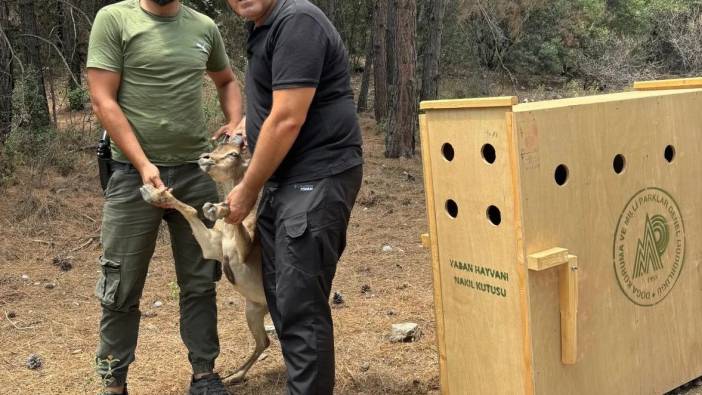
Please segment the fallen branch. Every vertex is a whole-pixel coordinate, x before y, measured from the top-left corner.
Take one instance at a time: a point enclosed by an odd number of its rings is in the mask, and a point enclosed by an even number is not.
[[[23,327],[19,327],[15,322],[10,319],[8,314],[9,313],[5,312],[5,316],[8,321],[9,322],[10,322],[15,329],[20,330],[24,330],[33,329],[37,327],[32,325]]]
[[[98,236],[92,236],[94,237],[89,237],[86,242],[77,247],[76,247],[69,251],[70,253],[78,251],[83,249],[87,247],[91,244],[92,244],[94,240],[95,240],[100,237]]]
[[[98,222],[97,221],[91,217],[86,214],[82,213],[81,214],[81,215],[89,220],[94,223]]]

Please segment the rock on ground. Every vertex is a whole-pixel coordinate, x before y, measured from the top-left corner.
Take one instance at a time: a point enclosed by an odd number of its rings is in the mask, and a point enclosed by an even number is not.
[[[421,330],[418,324],[414,323],[402,323],[398,324],[393,324],[390,339],[391,342],[414,342],[418,340],[421,336]]]

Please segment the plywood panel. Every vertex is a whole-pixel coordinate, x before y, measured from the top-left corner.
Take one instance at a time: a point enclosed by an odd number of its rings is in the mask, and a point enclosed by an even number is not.
[[[462,99],[435,100],[431,101],[424,101],[420,103],[420,110],[458,109],[479,108],[489,108],[506,107],[510,108],[518,102],[518,101],[516,96],[506,96],[502,97],[490,97],[484,98]]]
[[[696,78],[670,79],[666,80],[644,81],[634,82],[634,89],[642,91],[647,90],[658,90],[679,89],[702,88],[702,78]]]
[[[425,189],[425,198],[427,209],[427,219],[430,233],[427,235],[421,234],[422,244],[429,247],[431,252],[433,281],[434,306],[435,310],[437,346],[439,357],[440,379],[440,387],[445,394],[448,394],[448,379],[446,367],[446,348],[444,324],[444,315],[442,295],[441,269],[438,251],[438,238],[436,220],[436,207],[434,197],[434,186],[431,163],[431,151],[429,137],[428,123],[425,115],[421,114],[419,118],[421,149],[423,161],[423,170]]]
[[[436,236],[441,289],[448,388],[442,392],[453,394],[527,394],[532,393],[528,334],[526,266],[522,258],[521,275],[518,265],[517,229],[519,220],[516,207],[514,185],[517,175],[513,173],[514,161],[509,158],[511,150],[507,112],[505,108],[427,111],[427,147],[431,153],[423,158],[430,161],[436,224]],[[499,224],[492,224],[488,212],[497,223],[497,208],[500,214]],[[494,162],[489,148],[487,144],[494,149]]]
[[[700,264],[702,249],[697,242],[702,236],[700,165],[702,112],[702,90],[638,92],[519,106],[514,106],[514,126],[517,133],[525,253],[531,254],[559,246],[579,257],[578,357],[575,366],[561,364],[558,270],[529,273],[529,295],[535,389],[537,394],[660,394],[702,374],[702,283]],[[568,169],[568,180],[562,187],[554,181],[555,168],[563,163]],[[622,174],[614,172],[613,160],[617,154],[623,155],[625,164]],[[667,145],[675,146],[675,159],[670,163],[663,157]]]

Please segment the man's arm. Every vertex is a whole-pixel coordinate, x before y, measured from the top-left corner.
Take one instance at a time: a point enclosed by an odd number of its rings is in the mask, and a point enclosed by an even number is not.
[[[150,184],[157,188],[164,187],[158,168],[149,161],[141,147],[127,119],[117,101],[117,96],[121,79],[121,73],[95,68],[87,68],[87,78],[93,110],[103,126],[108,132],[109,136],[125,155],[140,174],[144,184]]]
[[[218,138],[223,134],[233,132],[241,127],[240,123],[242,119],[242,94],[238,83],[233,72],[230,67],[226,67],[222,70],[217,72],[207,72],[214,83],[217,89],[221,107],[227,121],[227,124],[222,127],[213,135],[213,140]]]
[[[293,89],[274,90],[271,113],[262,125],[254,155],[242,181],[229,193],[227,199],[230,209],[230,214],[227,218],[228,223],[240,223],[249,213],[255,204],[259,192],[278,167],[292,147],[306,119],[309,108],[317,88],[293,88]]]

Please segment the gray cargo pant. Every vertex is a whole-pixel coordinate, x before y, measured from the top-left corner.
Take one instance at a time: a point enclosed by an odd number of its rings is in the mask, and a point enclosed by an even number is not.
[[[288,390],[291,395],[332,395],[334,386],[335,374],[333,324],[329,302],[329,298],[337,263],[345,248],[348,222],[362,179],[362,166],[357,166],[340,174],[319,180],[281,185],[268,184],[264,189],[257,222],[257,231],[261,241],[264,289],[270,313],[280,341],[287,368]]]
[[[217,261],[205,260],[186,220],[176,211],[152,206],[144,201],[139,192],[142,182],[140,175],[130,164],[115,164],[115,170],[104,193],[106,198],[103,211],[102,234],[103,255],[100,259],[101,273],[96,286],[96,295],[102,304],[102,316],[100,324],[100,339],[96,360],[98,373],[109,386],[125,384],[129,364],[133,362],[141,314],[139,304],[146,278],[149,262],[153,254],[161,221],[166,220],[169,229],[178,285],[180,289],[179,297],[180,311],[180,335],[189,352],[188,357],[195,373],[204,373],[212,370],[219,351],[217,327],[216,293],[215,282],[221,278],[221,266]],[[193,163],[170,167],[159,167],[163,182],[173,190],[173,195],[180,200],[200,210],[204,203],[219,201],[215,183]]]

